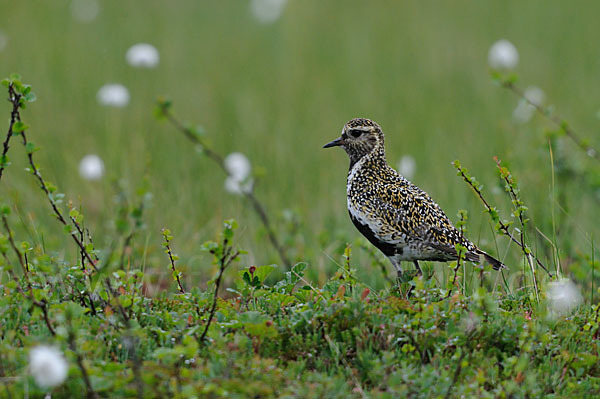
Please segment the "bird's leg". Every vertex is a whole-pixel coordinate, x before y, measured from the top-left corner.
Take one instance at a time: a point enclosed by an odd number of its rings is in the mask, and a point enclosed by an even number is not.
[[[397,272],[397,281],[400,283],[404,274],[404,272],[401,265],[401,261],[398,260],[394,257],[388,257],[395,268]]]
[[[417,274],[421,276],[423,275],[422,271],[419,265],[417,260],[415,260],[413,261],[417,271]]]

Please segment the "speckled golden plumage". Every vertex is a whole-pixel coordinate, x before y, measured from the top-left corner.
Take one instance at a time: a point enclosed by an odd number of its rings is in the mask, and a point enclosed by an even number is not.
[[[404,261],[413,261],[419,272],[418,260],[447,261],[457,259],[456,244],[460,244],[467,249],[465,258],[470,261],[479,262],[482,255],[496,270],[505,266],[502,263],[479,249],[456,229],[442,210],[431,198],[428,194],[410,182],[388,165],[385,158],[384,135],[379,125],[370,119],[357,118],[351,120],[345,125],[339,138],[325,145],[325,148],[340,146],[346,151],[350,158],[350,165],[347,182],[347,205],[351,219],[360,232],[389,258],[400,274],[402,270],[400,263]]]

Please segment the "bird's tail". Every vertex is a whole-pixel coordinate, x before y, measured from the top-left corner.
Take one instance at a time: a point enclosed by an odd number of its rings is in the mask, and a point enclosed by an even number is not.
[[[483,257],[487,263],[488,263],[492,266],[494,270],[499,270],[507,268],[503,263],[485,252],[478,249],[477,253],[478,253],[483,256]]]

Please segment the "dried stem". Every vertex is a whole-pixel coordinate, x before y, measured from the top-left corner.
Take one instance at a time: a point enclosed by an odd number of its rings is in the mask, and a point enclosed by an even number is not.
[[[57,335],[50,321],[48,314],[48,304],[45,299],[40,301],[35,298],[32,291],[32,286],[29,279],[28,268],[24,267],[24,277],[26,281],[29,292],[27,292],[22,288],[19,280],[10,269],[8,271],[10,275],[16,283],[16,288],[20,294],[29,299],[35,306],[39,307],[42,311],[44,321],[48,329],[52,336]],[[22,266],[28,262],[22,260],[22,256],[16,247],[12,238],[13,233],[9,226],[8,221],[5,215],[2,215],[3,224],[13,250],[18,256]],[[2,254],[8,264],[10,262],[7,255],[4,251]]]
[[[68,223],[58,208],[55,200],[46,182],[42,177],[40,172],[33,159],[33,150],[28,149],[28,140],[24,129],[18,133],[22,136],[22,142],[27,151],[30,170],[37,179],[40,186],[45,193],[49,201],[55,215],[64,226],[68,226]],[[8,151],[8,140],[14,133],[13,131],[14,123],[21,122],[20,111],[22,95],[17,93],[12,82],[8,87],[9,93],[9,100],[12,104],[13,108],[11,114],[11,122],[5,143],[3,155]],[[94,269],[95,265],[89,254],[85,249],[85,244],[75,234],[71,233],[71,236]],[[81,235],[81,229],[79,225],[75,223],[77,230]],[[2,163],[0,171],[4,169],[4,163]]]
[[[515,183],[508,169],[502,166],[498,157],[494,157],[496,164],[501,176],[505,182],[508,191],[515,208],[515,212],[518,216],[521,228],[519,229],[520,245],[526,258],[531,270],[537,300],[539,301],[539,297],[537,280],[530,250],[526,246],[524,237],[525,235],[526,221],[523,217],[524,210],[524,206],[515,189]]]
[[[28,265],[25,262],[21,253],[16,246],[14,241],[12,232],[8,224],[8,221],[5,215],[3,213],[2,218],[3,225],[7,233],[8,239],[11,247],[15,253],[18,259],[23,271],[24,275],[27,276],[29,271]]]
[[[255,210],[259,216],[267,232],[267,234],[271,243],[278,253],[280,258],[287,268],[291,268],[291,263],[285,252],[283,248],[278,241],[270,222],[268,216],[264,207],[260,202],[254,195],[253,190],[248,192],[244,192],[244,194],[249,200]]]
[[[202,147],[202,151],[212,160],[229,176],[229,172],[225,166],[224,157],[214,151],[196,134],[177,119],[170,111],[168,105],[160,102],[159,107],[160,113],[178,130],[184,134],[191,142]],[[279,242],[273,228],[264,206],[256,197],[254,193],[254,187],[249,187],[251,188],[242,190],[242,194],[247,198],[260,219],[266,230],[269,240],[277,252],[282,262],[290,269],[292,265],[286,254],[284,249]]]
[[[167,119],[175,128],[181,132],[191,141],[195,144],[202,146],[202,152],[205,154],[221,167],[222,170],[227,174],[229,174],[225,166],[224,159],[221,155],[215,152],[207,146],[205,142],[204,142],[187,127],[176,118],[174,116],[166,107],[162,106],[160,108],[162,113]]]
[[[456,266],[453,269],[454,273],[452,282],[451,287],[448,292],[448,293],[444,299],[449,298],[452,292],[452,287],[455,287],[458,271],[462,265],[466,252],[466,248],[462,247],[457,248],[457,253],[458,257],[456,262]],[[461,210],[460,215],[461,220],[459,224],[459,231],[462,237],[464,233],[465,214]]]
[[[515,85],[515,83],[510,79],[501,79],[500,82],[501,86],[508,89],[525,101],[528,104],[536,109],[537,112],[556,125],[582,150],[590,157],[600,162],[600,153],[583,139],[580,136],[574,129],[569,126],[568,122],[556,115],[553,115],[549,109],[543,107],[536,102],[532,101],[526,97],[524,91]]]
[[[497,221],[499,230],[512,241],[519,246],[526,255],[528,254],[534,258],[539,267],[541,267],[550,277],[554,276],[549,271],[537,257],[531,255],[531,251],[527,245],[520,242],[511,232],[508,225],[503,222],[499,217]],[[472,178],[466,174],[465,169],[461,167],[457,162],[454,165],[458,171],[458,175],[462,177],[463,179],[475,192],[484,205],[487,212],[491,215],[497,213],[496,209],[490,205],[483,195],[480,189],[473,182]]]
[[[40,187],[44,192],[57,219],[65,226],[71,227],[58,207],[58,205],[47,183],[42,176],[33,159],[33,150],[28,149],[28,142],[25,130],[21,130],[20,134],[22,138],[22,142],[27,151],[28,161],[30,166],[30,170],[37,180]],[[79,237],[83,236],[84,230],[74,217],[69,217],[72,225],[75,227],[75,231],[71,231],[70,235],[80,249],[81,253],[96,272],[98,270],[96,266],[98,259],[94,254],[95,260],[86,248],[84,242]],[[21,105],[21,96],[15,92],[12,82],[9,86],[9,93],[13,94],[10,99],[13,105],[16,120],[20,122],[21,120],[19,109]],[[117,292],[111,286],[109,278],[105,278],[105,285],[110,293],[116,301],[120,312],[124,319],[126,325],[129,326],[129,318],[119,301]]]
[[[166,249],[166,253],[168,254],[171,266],[172,271],[178,285],[179,292],[182,294],[185,294],[185,291],[182,285],[180,278],[179,273],[176,268],[175,263],[175,259],[170,246],[170,241],[171,235],[169,229],[162,229],[163,236],[165,240],[164,244],[163,244]]]
[[[22,142],[26,150],[31,173],[35,176],[40,187],[45,193],[54,214],[63,226],[69,227],[71,236],[79,248],[83,266],[84,260],[87,260],[94,271],[98,271],[96,264],[98,260],[97,256],[90,253],[84,245],[84,229],[76,219],[69,216],[72,227],[67,221],[58,207],[58,204],[53,195],[54,189],[49,188],[48,184],[43,178],[33,159],[34,150],[28,142],[24,126],[21,126],[20,134],[22,138]],[[68,337],[70,349],[74,352],[86,386],[88,398],[98,398],[98,394],[93,389],[81,356],[75,347],[75,335],[68,319],[69,327]],[[11,124],[9,130],[9,136],[15,134],[12,130],[16,122],[21,122],[20,112],[22,95],[16,92],[14,85],[10,83],[8,88],[10,97],[9,99],[13,106],[13,110],[11,114]],[[127,330],[131,328],[130,318],[120,302],[118,293],[112,286],[108,277],[104,279],[105,287],[114,300]],[[138,387],[138,397],[143,397],[143,383],[140,372],[140,359],[134,355],[134,372],[136,383]],[[41,308],[47,325],[52,335],[56,334],[49,321],[46,301],[36,301],[32,295],[28,295],[33,299],[33,303]],[[3,222],[8,231],[10,238],[11,234],[5,216]],[[4,156],[8,150],[8,137],[4,149]],[[20,259],[23,266],[28,261]],[[6,165],[3,161],[2,168]],[[17,248],[12,243],[13,249]]]
[[[213,298],[213,300],[206,325],[200,338],[200,342],[204,342],[216,310],[219,289],[223,274],[226,269],[235,258],[241,253],[238,251],[233,252],[232,246],[227,245],[227,240],[225,237],[223,240],[223,253],[219,259],[219,271],[217,277],[215,281],[215,288]]]
[[[41,188],[45,193],[56,217],[64,226],[70,226],[58,208],[57,204],[48,188],[46,181],[43,178],[39,170],[34,163],[32,153],[28,152],[28,158],[32,174],[36,177]],[[81,226],[77,223],[73,223],[76,229],[76,232],[71,232],[70,235],[75,242],[86,259],[95,271],[97,271],[95,263],[88,251],[86,250],[85,245],[77,236],[82,234]],[[26,147],[28,142],[24,130],[21,134],[23,141],[23,143]]]
[[[14,86],[11,84],[8,89],[9,89],[9,100],[12,104],[12,108],[8,131],[5,139],[3,143],[3,148],[2,155],[0,159],[0,179],[2,178],[3,172],[7,164],[7,156],[9,149],[9,144],[10,140],[13,135],[13,128],[15,123],[20,120],[19,110],[20,106],[20,101],[22,96],[16,92]]]

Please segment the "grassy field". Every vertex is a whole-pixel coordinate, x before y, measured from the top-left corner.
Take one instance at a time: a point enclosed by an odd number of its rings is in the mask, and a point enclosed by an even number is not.
[[[541,87],[554,114],[566,119],[581,138],[597,149],[600,102],[600,59],[594,39],[600,31],[596,22],[600,5],[588,2],[573,6],[560,1],[416,3],[345,1],[288,1],[279,19],[265,24],[254,18],[247,2],[230,1],[212,2],[179,1],[176,5],[155,0],[101,3],[97,18],[85,24],[71,17],[71,1],[0,2],[0,32],[8,41],[0,53],[0,77],[17,72],[33,86],[38,100],[21,113],[29,126],[28,138],[42,149],[34,154],[45,178],[57,185],[82,212],[96,248],[106,252],[121,245],[119,209],[136,202],[136,190],[142,186],[152,195],[140,228],[132,238],[126,268],[143,270],[145,287],[155,293],[177,291],[162,245],[161,228],[169,227],[185,287],[206,287],[219,268],[201,248],[204,241],[218,239],[224,219],[237,219],[236,243],[249,252],[224,272],[224,287],[237,287],[240,271],[251,265],[281,264],[260,220],[246,199],[224,191],[225,174],[172,126],[152,115],[159,95],[172,100],[172,113],[183,122],[203,126],[212,149],[222,155],[241,151],[252,161],[256,196],[266,208],[277,235],[293,262],[306,262],[305,278],[317,287],[325,287],[343,266],[345,245],[352,244],[352,277],[385,298],[392,286],[375,263],[382,256],[369,254],[347,216],[345,197],[346,155],[340,150],[322,150],[322,145],[336,137],[348,119],[359,116],[375,119],[386,133],[387,159],[394,167],[402,156],[410,155],[417,161],[413,182],[429,192],[455,222],[460,209],[468,210],[467,236],[508,264],[507,282],[498,289],[520,304],[512,308],[503,301],[501,308],[520,316],[531,309],[532,289],[523,252],[505,237],[496,234],[481,202],[450,164],[457,159],[483,184],[486,197],[499,208],[501,218],[513,221],[511,203],[492,157],[498,156],[516,177],[530,221],[526,239],[540,261],[574,280],[589,303],[599,283],[593,268],[600,229],[596,220],[600,192],[600,166],[539,113],[526,123],[516,123],[511,116],[520,99],[493,81],[487,62],[488,49],[497,39],[508,38],[519,49],[518,85]],[[54,217],[35,179],[26,171],[27,157],[19,145],[12,143],[9,166],[1,180],[0,198],[12,211],[9,218],[17,242],[26,241],[38,252],[69,263],[77,262],[79,251]],[[152,43],[160,53],[160,64],[154,69],[133,68],[124,61],[127,48],[138,42]],[[100,87],[113,81],[128,87],[132,101],[124,108],[103,107],[95,97]],[[80,159],[93,152],[105,161],[106,176],[99,181],[86,181],[77,173]],[[446,266],[432,264],[438,289],[445,289],[451,274]],[[472,277],[458,300],[469,302],[479,284]],[[269,287],[286,276],[282,266],[270,275]],[[486,274],[484,286],[490,289],[501,282],[495,274]],[[271,348],[256,353],[276,359],[282,354]],[[376,378],[360,375],[360,383],[372,388]],[[344,306],[352,307],[360,293],[353,292]],[[588,322],[587,308],[578,317],[580,327]],[[254,310],[271,319],[273,313],[256,305]],[[10,116],[10,103],[0,106],[0,115]],[[326,364],[308,367],[327,374]],[[539,268],[537,277],[542,281],[546,274]],[[222,292],[233,302],[236,294]],[[207,290],[199,301],[209,301]],[[589,344],[587,336],[575,342]],[[540,365],[547,354],[539,354]]]

